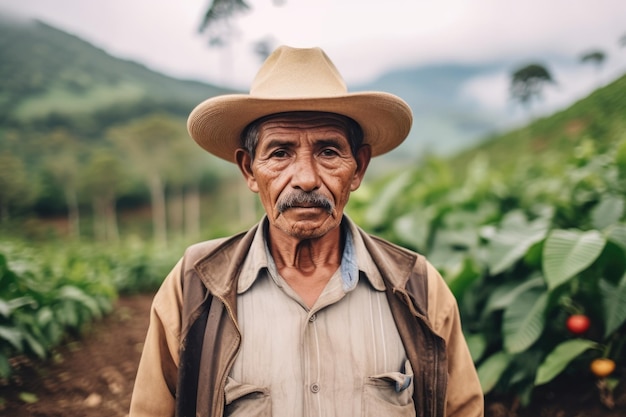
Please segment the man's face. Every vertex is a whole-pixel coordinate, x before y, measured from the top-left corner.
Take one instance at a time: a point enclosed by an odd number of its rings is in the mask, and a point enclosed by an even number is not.
[[[267,120],[260,125],[258,142],[253,162],[245,149],[238,150],[236,158],[251,190],[258,193],[272,226],[292,237],[299,239],[308,239],[321,237],[339,225],[350,193],[359,187],[371,155],[369,146],[362,146],[357,152],[356,158],[352,153],[344,125],[336,117],[322,116],[313,118],[298,118],[281,116]]]

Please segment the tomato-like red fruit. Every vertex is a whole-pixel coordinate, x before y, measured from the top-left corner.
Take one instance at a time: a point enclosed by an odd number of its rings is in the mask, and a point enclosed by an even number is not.
[[[614,361],[610,359],[606,358],[601,358],[591,361],[590,368],[593,374],[600,378],[606,377],[610,375],[615,369],[616,365]]]
[[[571,315],[567,320],[566,324],[567,328],[572,334],[576,335],[580,335],[585,333],[589,329],[590,325],[590,319],[586,315],[580,314]]]

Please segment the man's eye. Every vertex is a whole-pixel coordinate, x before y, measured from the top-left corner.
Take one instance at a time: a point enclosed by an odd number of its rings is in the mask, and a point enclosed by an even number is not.
[[[272,152],[271,156],[277,158],[283,158],[287,156],[287,152],[284,150],[277,150],[273,152]]]
[[[321,151],[321,155],[326,157],[330,157],[338,155],[338,153],[335,149],[331,148],[326,148]]]

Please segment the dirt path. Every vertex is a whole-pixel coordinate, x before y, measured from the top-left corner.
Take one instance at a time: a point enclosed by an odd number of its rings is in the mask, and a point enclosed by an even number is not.
[[[79,341],[72,342],[59,349],[53,360],[44,365],[25,360],[18,361],[19,371],[16,378],[8,382],[0,383],[0,416],[15,417],[127,417],[134,379],[148,323],[151,294],[120,298],[115,311],[105,319],[98,323]],[[488,398],[485,417],[626,417],[626,383],[622,382],[616,391],[617,406],[612,411],[600,405],[595,387],[575,381],[567,381],[558,391],[550,390],[537,395],[533,409],[521,410],[507,402],[501,402]]]
[[[105,319],[95,324],[80,341],[72,342],[60,348],[51,362],[43,366],[24,360],[18,361],[19,370],[17,378],[6,385],[0,386],[0,397],[5,399],[4,409],[0,408],[0,416],[23,417],[120,417],[127,416],[134,379],[147,327],[151,295],[140,295],[120,299],[114,312]]]

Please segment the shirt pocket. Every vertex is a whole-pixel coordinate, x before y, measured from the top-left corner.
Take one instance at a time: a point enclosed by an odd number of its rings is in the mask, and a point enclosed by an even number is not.
[[[249,384],[240,383],[228,376],[225,388],[225,416],[268,417],[272,417],[272,412],[270,392],[268,388],[259,387]]]
[[[414,380],[412,368],[408,360],[406,360],[404,368],[404,372],[390,372],[377,375],[366,378],[364,382],[362,402],[363,400],[362,417],[386,416],[401,417],[409,416],[415,417],[415,408],[413,400]]]

